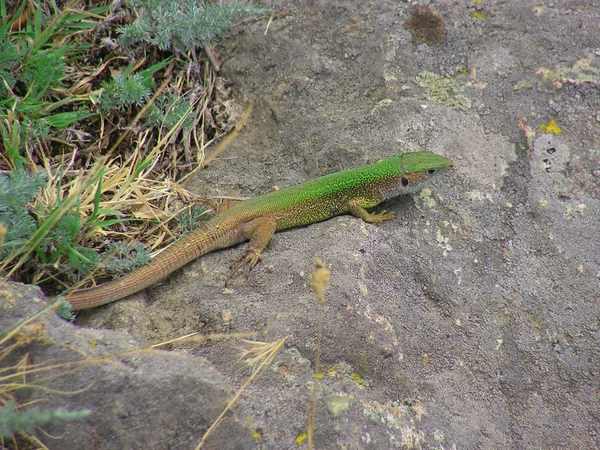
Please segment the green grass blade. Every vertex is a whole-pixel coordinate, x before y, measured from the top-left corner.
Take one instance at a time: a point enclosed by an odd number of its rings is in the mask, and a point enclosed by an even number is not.
[[[97,181],[98,176],[102,169],[102,161],[100,161],[93,168],[88,180],[80,185],[77,189],[69,193],[68,197],[61,202],[40,225],[35,232],[23,246],[18,250],[17,255],[21,255],[19,259],[6,276],[9,278],[28,260],[29,256],[41,242],[42,240],[64,215],[71,211],[80,200],[80,196],[86,189]],[[15,260],[15,255],[8,257],[4,262],[0,263],[0,272],[2,272]]]

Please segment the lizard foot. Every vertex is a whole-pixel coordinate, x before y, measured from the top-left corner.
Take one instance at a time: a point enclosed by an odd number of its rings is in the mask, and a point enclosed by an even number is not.
[[[240,270],[244,270],[246,278],[248,277],[250,272],[258,262],[262,261],[263,257],[260,251],[255,249],[249,248],[244,253],[242,256],[231,264],[231,270],[225,281],[225,288],[229,282]]]
[[[374,213],[369,215],[367,222],[372,223],[377,223],[392,219],[397,215],[393,212],[391,212],[384,210],[379,213]]]

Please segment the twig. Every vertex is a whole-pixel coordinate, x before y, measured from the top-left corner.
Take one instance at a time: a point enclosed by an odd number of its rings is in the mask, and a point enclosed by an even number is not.
[[[216,72],[220,72],[220,67],[210,48],[209,44],[204,44],[203,48],[212,66]]]

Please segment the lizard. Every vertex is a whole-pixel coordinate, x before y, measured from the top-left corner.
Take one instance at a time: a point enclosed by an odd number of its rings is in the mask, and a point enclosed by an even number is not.
[[[263,259],[262,253],[275,232],[318,222],[344,214],[351,214],[369,223],[377,223],[394,218],[396,213],[386,211],[371,213],[366,210],[398,195],[414,193],[433,177],[451,168],[453,164],[450,159],[427,151],[401,153],[366,166],[329,174],[294,186],[272,191],[256,197],[241,201],[215,216],[162,251],[147,264],[119,278],[101,285],[64,294],[64,299],[69,302],[73,310],[92,308],[127,297],[164,279],[172,273],[190,262],[207,253],[232,246],[245,241],[250,241],[241,257],[232,263],[228,280],[242,269],[248,274],[256,264]]]

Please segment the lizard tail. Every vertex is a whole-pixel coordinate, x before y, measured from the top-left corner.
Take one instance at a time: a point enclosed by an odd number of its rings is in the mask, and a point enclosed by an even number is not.
[[[124,298],[144,289],[165,278],[176,270],[199,257],[215,249],[214,240],[211,235],[202,229],[198,229],[167,248],[153,259],[150,263],[135,270],[118,279],[99,286],[73,292],[65,295],[65,300],[70,303],[73,310],[78,310],[96,307]]]

